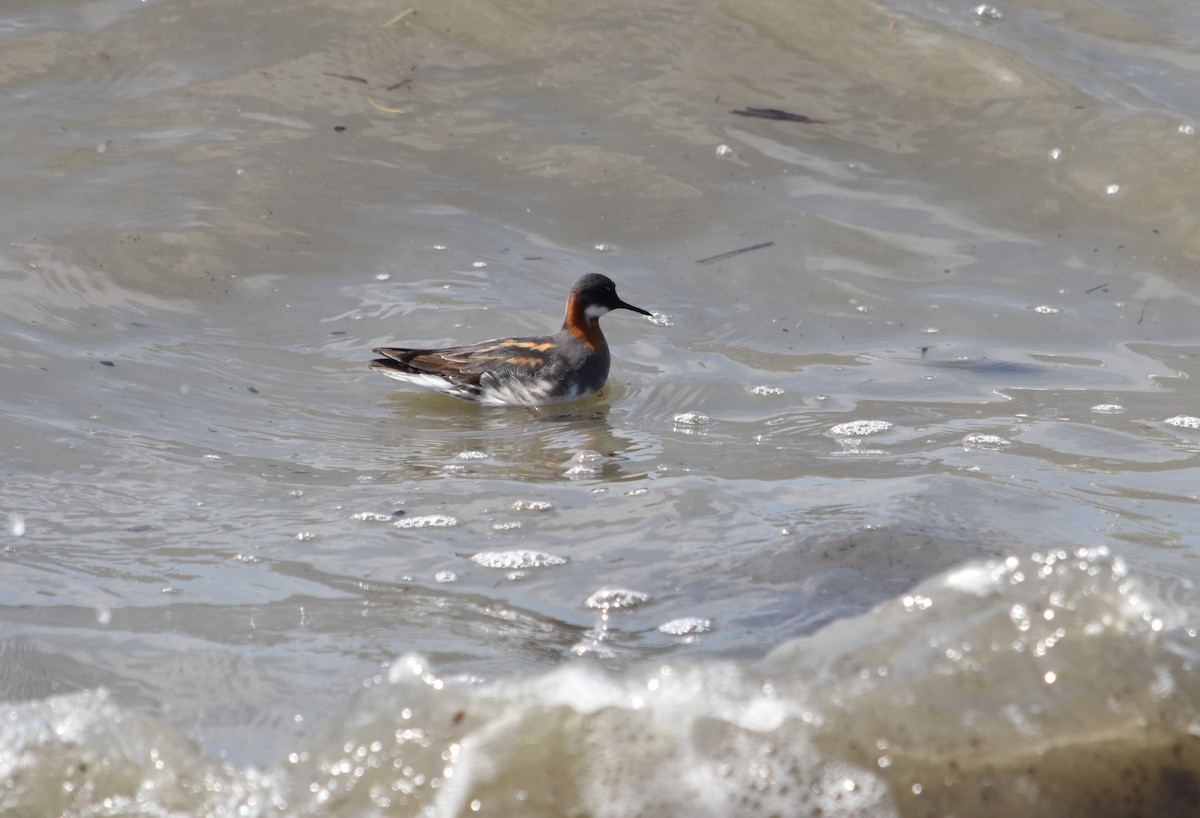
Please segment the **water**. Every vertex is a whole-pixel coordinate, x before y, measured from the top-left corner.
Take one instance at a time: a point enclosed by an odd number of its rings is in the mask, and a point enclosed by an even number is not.
[[[406,6],[276,0],[253,3],[112,2],[11,4],[0,12],[0,104],[5,116],[0,219],[0,561],[0,810],[9,815],[1194,815],[1200,808],[1196,621],[1199,368],[1194,48],[1200,17],[1182,2],[1030,5],[613,2],[583,11],[555,3],[443,2],[390,23]],[[591,269],[613,277],[623,298],[657,314],[605,317],[615,365],[602,397],[549,410],[485,409],[405,389],[365,369],[373,345],[465,341],[555,330],[570,282]],[[820,122],[735,116],[747,108],[778,109]]]

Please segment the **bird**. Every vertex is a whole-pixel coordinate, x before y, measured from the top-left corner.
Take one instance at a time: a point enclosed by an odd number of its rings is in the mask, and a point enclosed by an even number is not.
[[[610,353],[599,323],[600,317],[615,309],[624,309],[652,317],[653,313],[625,302],[617,294],[614,282],[600,273],[589,273],[576,280],[568,297],[562,328],[552,336],[505,338],[446,348],[381,347],[371,350],[382,357],[371,361],[368,366],[391,378],[490,406],[536,406],[574,401],[597,393],[606,383],[610,367]]]

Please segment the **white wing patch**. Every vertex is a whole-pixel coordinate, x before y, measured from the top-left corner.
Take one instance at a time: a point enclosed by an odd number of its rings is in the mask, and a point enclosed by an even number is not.
[[[509,379],[502,380],[486,374],[481,377],[480,383],[482,393],[479,399],[482,404],[495,406],[504,405],[537,406],[561,401],[561,399],[552,399],[548,396],[554,384],[539,381],[531,382]]]
[[[566,390],[564,394],[552,395],[555,383],[547,381],[529,381],[510,378],[500,379],[488,373],[483,374],[478,391],[455,383],[438,375],[426,373],[410,373],[381,367],[376,370],[393,379],[416,386],[436,391],[455,397],[479,402],[486,406],[538,406],[569,402],[586,397],[594,392],[578,388]]]
[[[438,375],[421,373],[410,373],[381,367],[376,370],[393,379],[424,388],[441,392],[452,396],[474,400],[478,399],[477,395],[471,390],[456,384]]]

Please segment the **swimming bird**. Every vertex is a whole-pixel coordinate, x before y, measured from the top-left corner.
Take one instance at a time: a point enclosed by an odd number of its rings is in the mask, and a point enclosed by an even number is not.
[[[619,299],[614,282],[604,275],[590,272],[577,280],[569,293],[562,329],[550,336],[497,339],[469,345],[437,349],[405,348],[375,348],[373,352],[384,357],[369,362],[370,367],[395,379],[487,405],[515,405],[534,406],[572,401],[594,394],[604,386],[610,369],[610,351],[599,325],[600,317],[615,309],[627,309],[650,317],[652,313]]]

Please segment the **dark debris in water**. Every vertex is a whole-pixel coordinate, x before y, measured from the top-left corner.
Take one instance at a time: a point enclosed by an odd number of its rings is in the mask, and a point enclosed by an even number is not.
[[[744,109],[732,110],[733,114],[746,117],[765,119],[775,121],[781,121],[814,124],[827,124],[823,121],[800,114],[797,114],[774,108],[752,108],[748,107]]]
[[[744,253],[766,248],[774,245],[774,241],[768,241],[734,250],[697,260],[696,264],[710,264],[718,261],[722,261]]]

